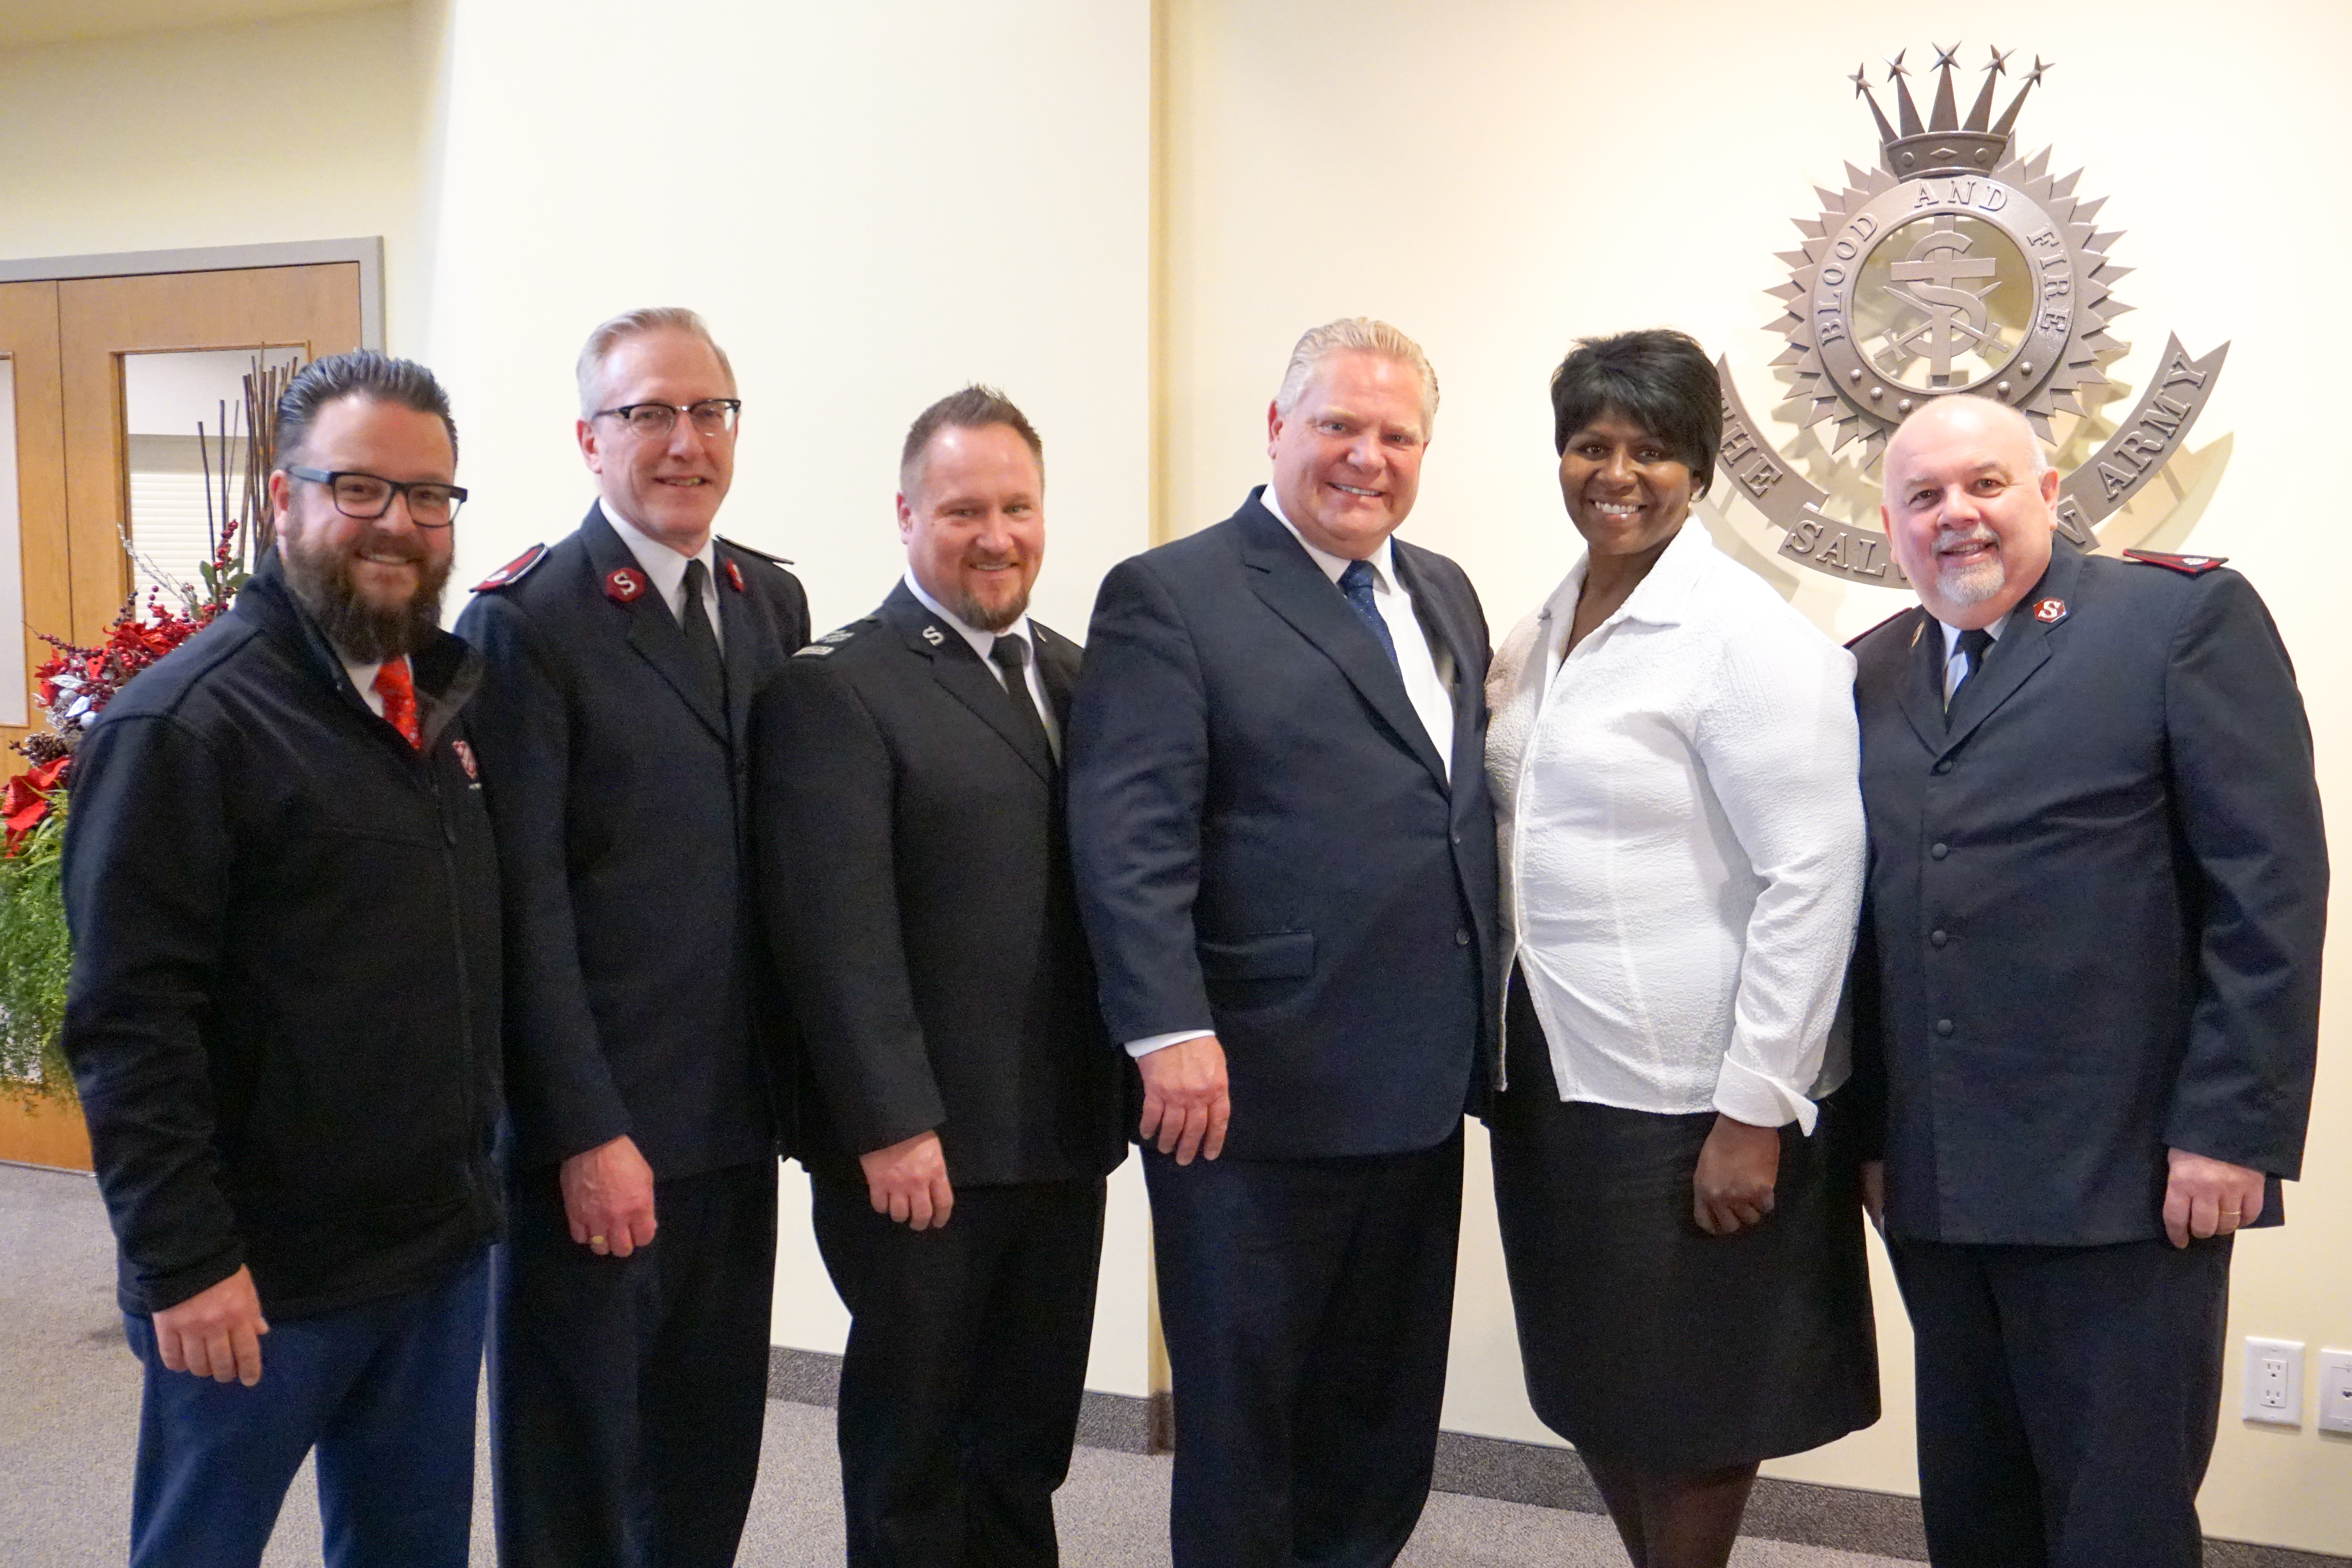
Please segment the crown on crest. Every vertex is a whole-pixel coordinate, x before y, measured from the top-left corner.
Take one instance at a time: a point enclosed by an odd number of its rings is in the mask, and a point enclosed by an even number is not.
[[[1924,125],[1910,86],[1902,51],[1885,62],[1897,96],[1897,124],[1890,124],[1866,81],[1866,64],[1852,75],[1858,95],[1867,100],[1881,136],[1883,167],[1899,179],[1970,173],[1990,173],[2007,155],[2014,123],[2026,98],[2052,66],[2037,58],[2017,93],[1997,122],[1990,119],[1999,78],[2006,72],[2009,55],[1991,49],[1981,88],[1964,123],[1958,113],[1953,83],[1958,45],[1936,47],[1938,83],[1929,119]]]

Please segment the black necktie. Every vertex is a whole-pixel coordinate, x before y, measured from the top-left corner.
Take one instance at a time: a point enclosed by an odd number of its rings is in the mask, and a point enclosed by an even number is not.
[[[1030,650],[1026,640],[1017,634],[998,634],[991,647],[990,658],[1002,672],[1004,688],[1014,710],[1017,726],[1035,740],[1045,756],[1055,757],[1049,737],[1024,675]]]
[[[1374,596],[1373,569],[1367,561],[1357,560],[1349,562],[1337,581],[1350,605],[1380,644],[1394,667],[1402,668],[1392,634],[1379,610]]]
[[[723,710],[725,706],[725,676],[722,658],[705,605],[704,589],[709,579],[707,566],[698,558],[688,560],[684,577],[684,598],[681,609],[680,623],[697,676],[715,706]]]
[[[1959,679],[1953,686],[1946,702],[1946,710],[1948,719],[1952,707],[1958,700],[1961,691],[1980,668],[1987,652],[1995,640],[1988,628],[1962,630],[1957,640],[1957,650],[1966,658],[1966,663]]]

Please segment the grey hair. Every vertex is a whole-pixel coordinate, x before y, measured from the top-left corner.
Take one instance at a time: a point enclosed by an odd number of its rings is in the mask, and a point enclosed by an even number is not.
[[[1390,323],[1364,317],[1337,320],[1306,331],[1294,348],[1275,401],[1276,409],[1286,416],[1294,408],[1316,372],[1327,360],[1341,353],[1360,353],[1391,360],[1414,371],[1422,390],[1423,437],[1430,436],[1439,401],[1437,376],[1419,344]]]
[[[297,462],[320,410],[331,403],[353,395],[379,403],[439,417],[448,437],[453,462],[457,455],[457,437],[446,393],[428,368],[414,362],[364,350],[330,356],[305,366],[282,393],[276,408],[272,447],[273,467],[283,469]]]
[[[663,331],[681,331],[697,338],[708,345],[731,385],[736,378],[725,351],[718,344],[703,319],[691,309],[671,306],[639,308],[611,318],[592,330],[580,354],[575,369],[583,419],[593,417],[603,393],[604,368],[613,351],[624,341]]]

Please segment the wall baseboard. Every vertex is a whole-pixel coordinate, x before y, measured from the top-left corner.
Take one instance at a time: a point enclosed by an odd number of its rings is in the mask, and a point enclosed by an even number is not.
[[[1743,1522],[1743,1535],[1923,1563],[1927,1556],[1916,1499],[1825,1485],[1767,1479],[1758,1480]],[[1438,1491],[1592,1513],[1605,1511],[1598,1492],[1572,1448],[1448,1432],[1441,1434],[1433,1486]],[[1164,1453],[1172,1449],[1172,1405],[1165,1393],[1146,1398],[1089,1391],[1084,1396],[1077,1437],[1082,1445],[1132,1453]],[[769,1397],[829,1407],[836,1402],[840,1357],[820,1352],[772,1346]],[[2352,1568],[2352,1558],[2207,1538],[2205,1568]]]

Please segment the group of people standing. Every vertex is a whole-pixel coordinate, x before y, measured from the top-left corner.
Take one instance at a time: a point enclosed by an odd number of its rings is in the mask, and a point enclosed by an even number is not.
[[[2326,864],[2308,731],[2283,645],[2245,581],[2199,558],[2086,556],[2056,536],[2056,474],[2014,409],[1958,395],[1915,412],[1886,447],[1885,525],[1918,605],[1839,649],[1695,521],[1721,441],[1720,388],[1698,345],[1668,331],[1584,341],[1551,381],[1558,474],[1582,557],[1497,650],[1461,568],[1403,538],[1439,402],[1426,356],[1392,326],[1350,318],[1303,336],[1267,411],[1269,477],[1228,520],[1116,566],[1082,645],[1026,614],[1045,545],[1043,440],[1010,400],[975,385],[925,409],[906,437],[896,511],[908,566],[873,615],[816,639],[785,563],[716,535],[741,407],[725,354],[691,311],[647,309],[600,325],[581,355],[578,441],[600,495],[578,531],[493,573],[449,634],[438,628],[459,489],[448,400],[422,367],[361,353],[309,366],[279,409],[275,540],[230,614],[127,689],[80,742],[66,853],[77,959],[66,1034],[120,1247],[121,1310],[145,1373],[132,1563],[252,1564],[304,1455],[315,1448],[331,1563],[462,1564],[470,1521],[475,1375],[488,1338],[498,1545],[506,1568],[731,1563],[758,1468],[780,1152],[809,1169],[822,1258],[853,1318],[838,1405],[849,1562],[860,1568],[1047,1565],[1082,1394],[1108,1172],[1141,1143],[1175,1406],[1171,1543],[1178,1568],[1377,1567],[1402,1551],[1431,1485],[1454,1297],[1465,1113],[1485,1120],[1530,1400],[1588,1465],[1637,1568],[1720,1568],[1761,1459],[1817,1446],[1877,1418],[1864,1214],[1882,1225],[1916,1334],[1922,1494],[1934,1563],[2015,1568],[2195,1563],[2195,1496],[2215,1431],[2231,1235],[2277,1219],[2310,1103]]]

